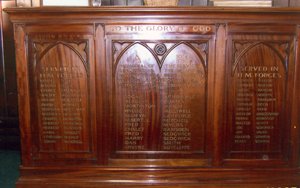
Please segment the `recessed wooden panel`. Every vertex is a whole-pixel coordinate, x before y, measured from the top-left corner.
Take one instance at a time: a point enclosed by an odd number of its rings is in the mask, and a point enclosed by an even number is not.
[[[92,107],[91,102],[92,90],[91,82],[89,55],[89,40],[85,39],[71,41],[55,40],[57,36],[52,34],[54,41],[40,41],[40,39],[46,39],[49,35],[38,34],[32,37],[31,48],[31,55],[34,60],[30,65],[31,77],[30,76],[31,98],[31,104],[33,105],[31,109],[32,125],[32,132],[36,144],[34,150],[37,158],[43,159],[42,155],[46,158],[52,154],[56,157],[63,158],[76,153],[80,157],[79,153],[86,154],[92,154],[95,148],[94,144],[95,134],[91,134],[94,129],[92,122],[93,120],[91,113]],[[49,153],[47,157],[46,153]]]
[[[67,44],[59,43],[46,51],[37,64],[35,72],[35,76],[37,87],[38,112],[39,126],[40,144],[39,148],[41,152],[57,152],[59,151],[63,152],[82,151],[89,150],[89,135],[87,114],[88,110],[88,77],[86,67],[78,55],[77,55]],[[60,52],[65,57],[59,57]],[[37,48],[42,48],[42,46],[37,47],[40,44],[36,44]],[[82,48],[86,48],[84,42]]]
[[[161,69],[161,92],[162,98],[161,102],[162,108],[161,133],[161,149],[168,151],[187,151],[204,153],[205,147],[205,131],[207,119],[206,120],[207,89],[206,85],[207,81],[206,72],[206,56],[205,51],[209,44],[205,43],[195,44],[196,48],[190,44],[183,43],[176,46],[167,57]],[[199,47],[198,52],[196,47]]]
[[[255,41],[255,37],[246,36],[234,36],[231,44],[232,50],[232,58],[227,72],[228,80],[228,112],[227,140],[228,144],[227,153],[227,157],[237,159],[249,159],[249,158],[266,160],[277,159],[283,160],[287,155],[285,148],[289,136],[288,131],[290,129],[289,114],[286,113],[290,111],[288,96],[292,94],[289,89],[288,78],[289,80],[289,63],[291,46],[293,45],[291,41],[279,41],[274,37],[266,36],[264,41],[261,37]]]
[[[155,154],[166,154],[161,158],[170,157],[176,157],[176,154],[186,155],[187,154],[202,154],[206,152],[207,130],[207,81],[208,41],[195,41],[191,42],[171,41],[159,41],[153,42],[149,41],[139,42],[130,41],[122,42],[113,41],[114,57],[114,74],[115,93],[114,112],[115,120],[114,124],[116,133],[117,153],[124,154],[147,154],[155,156]]]
[[[159,107],[156,101],[160,100],[159,91],[159,84],[158,80],[159,72],[159,67],[153,55],[141,44],[134,44],[128,48],[117,63],[117,66],[115,74],[116,96],[116,111],[115,113],[116,117],[117,135],[116,140],[119,145],[118,150],[129,151],[140,151],[155,150],[154,142],[159,129],[156,125],[159,120]]]

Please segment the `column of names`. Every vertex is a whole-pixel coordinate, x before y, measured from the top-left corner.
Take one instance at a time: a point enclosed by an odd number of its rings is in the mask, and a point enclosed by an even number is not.
[[[279,116],[279,112],[276,111],[278,102],[278,99],[276,98],[274,89],[276,81],[281,78],[278,66],[245,66],[241,71],[236,74],[237,78],[236,91],[236,100],[235,117],[234,144],[270,144],[271,140],[272,131],[274,128],[275,119]]]
[[[41,131],[43,143],[46,144],[54,144],[62,142],[66,144],[82,144],[83,114],[84,109],[82,105],[83,96],[79,85],[80,79],[82,79],[83,75],[78,67],[67,66],[63,67],[57,66],[42,66],[39,76],[39,87],[40,89],[39,94],[41,111],[42,131]]]

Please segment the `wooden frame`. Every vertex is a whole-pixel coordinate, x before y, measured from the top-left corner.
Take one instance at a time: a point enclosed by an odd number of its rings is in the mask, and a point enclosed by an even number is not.
[[[84,8],[46,7],[40,8],[11,8],[5,10],[10,14],[14,27],[16,52],[22,156],[21,177],[17,183],[17,188],[96,187],[140,187],[144,186],[165,187],[295,187],[300,184],[299,152],[300,148],[300,112],[299,55],[300,46],[297,42],[300,38],[300,9],[260,8],[203,8],[181,7],[154,8],[138,7],[116,7]]]

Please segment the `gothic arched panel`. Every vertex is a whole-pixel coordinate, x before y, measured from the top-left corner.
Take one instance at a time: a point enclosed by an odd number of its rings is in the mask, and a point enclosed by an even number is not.
[[[43,54],[37,59],[34,70],[35,71],[33,79],[36,89],[32,96],[36,98],[37,109],[32,109],[33,117],[38,118],[37,130],[32,130],[39,135],[39,152],[65,153],[76,152],[91,152],[91,127],[89,113],[90,108],[89,97],[89,77],[87,68],[84,61],[79,52],[71,46],[62,43],[58,43],[47,47],[47,44],[44,45],[45,49],[41,47],[35,50],[37,54]],[[80,45],[79,43],[78,47],[80,50]],[[35,110],[38,115],[35,115]]]
[[[204,57],[199,56],[193,48],[186,44],[182,43],[174,48],[167,56],[163,64],[161,73],[162,117],[161,134],[162,144],[161,149],[167,151],[182,151],[198,153],[203,153],[205,149],[205,135],[207,119],[206,117],[207,87],[207,81],[205,63],[203,61]]]
[[[266,160],[271,159],[283,158],[283,148],[286,130],[285,126],[286,116],[285,110],[287,106],[286,101],[287,94],[286,90],[288,77],[287,71],[288,53],[289,43],[276,42],[243,42],[233,41],[234,50],[231,73],[231,78],[229,94],[229,122],[230,130],[227,134],[228,143],[230,154],[233,158],[257,158]]]
[[[160,110],[158,105],[159,97],[159,67],[157,61],[149,50],[141,44],[137,43],[129,47],[124,51],[116,64],[114,77],[115,93],[115,118],[116,138],[118,145],[116,150],[129,151],[144,151],[155,150],[158,144],[155,140],[158,133],[158,115]]]

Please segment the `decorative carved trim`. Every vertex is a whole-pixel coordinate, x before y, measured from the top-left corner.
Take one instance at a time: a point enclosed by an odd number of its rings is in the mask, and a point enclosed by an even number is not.
[[[57,41],[55,42],[33,42],[34,52],[34,56],[36,61],[39,62],[47,52],[56,46],[60,44],[61,44],[69,48],[77,54],[83,63],[86,69],[86,71],[89,75],[89,71],[88,53],[88,41],[70,42],[61,41]]]
[[[154,50],[156,54],[156,55],[161,56],[163,55],[167,52],[167,48],[165,44],[161,43],[157,44],[156,44],[154,48]]]
[[[192,43],[188,41],[177,41],[159,42],[145,41],[141,42],[129,41],[113,41],[112,44],[112,58],[116,69],[118,62],[124,53],[131,47],[137,44],[139,44],[145,47],[154,57],[157,61],[158,64],[160,68],[161,69],[165,60],[170,53],[177,47],[182,44],[183,44],[189,47],[194,51],[195,51],[199,58],[200,58],[203,65],[206,71],[204,72],[207,72],[208,50],[208,41],[201,41],[197,42],[193,41]],[[160,47],[159,52],[157,51],[157,47]],[[160,49],[164,48],[162,51]]]
[[[250,50],[256,47],[257,46],[262,45],[266,46],[276,53],[275,54],[280,58],[280,59],[286,70],[287,70],[290,45],[291,44],[287,41],[288,42],[281,42],[283,41],[278,42],[252,41],[233,41],[233,63],[232,74],[233,74],[241,58]]]
[[[130,45],[133,43],[131,42],[116,42],[112,44],[113,61],[114,62],[116,62],[117,59],[124,50],[125,49]]]
[[[209,46],[207,42],[203,43],[202,42],[200,43],[192,43],[192,44],[197,50],[201,55],[201,56],[203,59],[203,61],[205,65],[205,67],[207,66],[208,56],[208,46]]]

